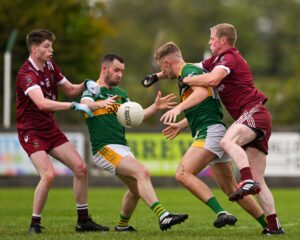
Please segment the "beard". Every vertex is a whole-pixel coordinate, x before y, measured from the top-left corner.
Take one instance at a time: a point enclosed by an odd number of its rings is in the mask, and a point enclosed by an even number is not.
[[[118,85],[120,83],[114,82],[108,75],[104,80],[105,84],[110,88]]]

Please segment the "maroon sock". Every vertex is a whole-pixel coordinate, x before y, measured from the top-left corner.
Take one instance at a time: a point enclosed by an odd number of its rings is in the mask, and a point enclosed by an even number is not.
[[[242,181],[250,179],[253,180],[253,177],[251,172],[250,167],[244,167],[246,168],[242,168],[240,171],[241,182]]]
[[[279,230],[277,229],[281,228],[279,221],[277,217],[277,214],[272,214],[266,217],[268,225],[268,228],[271,230]]]

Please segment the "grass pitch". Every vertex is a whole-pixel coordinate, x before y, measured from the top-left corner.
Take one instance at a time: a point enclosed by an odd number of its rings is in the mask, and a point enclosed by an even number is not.
[[[46,205],[43,213],[42,224],[45,228],[42,235],[36,236],[28,236],[27,231],[29,226],[32,207],[32,203],[34,188],[0,188],[0,239],[59,239],[82,239],[86,240],[95,239],[168,239],[172,240],[183,239],[196,239],[241,240],[264,239],[269,237],[261,235],[261,228],[258,223],[242,210],[237,204],[229,202],[224,194],[216,189],[212,190],[224,208],[236,216],[239,220],[234,227],[226,227],[221,229],[217,229],[213,227],[212,223],[215,219],[215,215],[207,206],[200,202],[187,191],[182,188],[175,188],[171,189],[163,188],[157,188],[156,191],[161,203],[171,212],[189,213],[189,219],[183,223],[172,227],[172,229],[165,232],[161,232],[158,226],[158,221],[156,217],[143,201],[140,202],[130,222],[138,231],[137,233],[117,233],[112,230],[117,222],[119,217],[120,203],[125,189],[121,188],[89,188],[89,211],[95,221],[111,228],[110,232],[102,233],[76,233],[74,229],[76,221],[76,212],[72,189],[68,188],[54,188],[50,191]],[[300,196],[300,189],[272,189],[276,203],[277,211],[286,234],[281,236],[272,236],[271,239],[300,239],[300,206],[299,202]]]

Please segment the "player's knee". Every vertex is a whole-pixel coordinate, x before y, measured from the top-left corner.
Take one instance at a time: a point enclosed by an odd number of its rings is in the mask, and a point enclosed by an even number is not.
[[[75,175],[80,178],[86,178],[87,176],[87,168],[86,164],[82,162],[82,163],[79,164],[76,168],[74,172]]]
[[[142,174],[144,178],[149,179],[150,178],[150,174],[148,169],[145,167],[143,167],[141,171],[141,175]]]
[[[139,169],[137,172],[137,177],[141,179],[150,179],[150,174],[148,169],[144,166],[140,168]]]
[[[230,147],[230,143],[229,138],[228,140],[225,136],[224,138],[222,138],[220,142],[220,146],[225,150],[229,148]]]
[[[182,170],[178,171],[177,171],[175,175],[176,181],[184,185],[184,184],[186,180],[186,172]]]
[[[49,187],[53,184],[54,178],[55,176],[54,171],[48,171],[47,173],[42,175],[41,178],[42,181]]]
[[[130,193],[130,198],[138,200],[140,197],[139,193],[137,189],[133,190],[131,188],[128,192],[129,195]]]

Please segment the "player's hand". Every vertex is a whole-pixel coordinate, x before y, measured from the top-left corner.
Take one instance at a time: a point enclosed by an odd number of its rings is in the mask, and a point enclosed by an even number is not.
[[[72,109],[76,111],[79,111],[85,113],[90,117],[94,117],[93,113],[92,112],[89,107],[85,104],[74,102],[72,102],[71,106],[71,110]]]
[[[105,100],[99,102],[99,108],[108,108],[113,107],[111,106],[115,103],[115,99],[119,96],[116,95],[115,96],[108,98]]]
[[[164,97],[161,97],[161,93],[162,92],[158,91],[155,101],[155,103],[154,103],[157,110],[169,109],[174,107],[174,106],[178,103],[173,100],[176,98],[176,95],[172,94],[169,94]]]
[[[159,79],[157,75],[158,74],[153,73],[153,74],[148,75],[143,78],[141,82],[142,85],[146,88],[150,87],[151,86],[155,83],[159,81]]]
[[[179,135],[182,129],[181,128],[179,123],[171,123],[167,124],[170,125],[164,129],[163,129],[162,133],[167,139],[172,140],[178,135]]]
[[[85,80],[84,83],[85,88],[95,96],[99,96],[98,95],[100,92],[100,88],[99,83],[98,85],[95,81],[91,80]]]
[[[170,110],[163,114],[161,118],[160,119],[161,123],[162,121],[163,123],[168,125],[168,124],[176,122],[177,116],[180,115],[181,111],[177,108],[175,106],[175,108]]]

